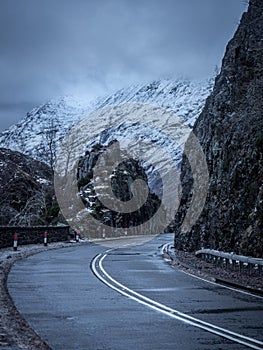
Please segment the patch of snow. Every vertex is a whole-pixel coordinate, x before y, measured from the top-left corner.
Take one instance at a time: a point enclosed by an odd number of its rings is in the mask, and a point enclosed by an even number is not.
[[[51,182],[49,180],[42,178],[37,178],[36,181],[41,184],[48,184]]]

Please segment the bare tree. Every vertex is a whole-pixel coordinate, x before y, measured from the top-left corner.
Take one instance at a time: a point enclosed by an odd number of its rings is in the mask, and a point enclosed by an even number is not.
[[[43,127],[43,128],[40,133],[42,136],[42,140],[40,146],[38,150],[38,156],[44,160],[51,168],[53,171],[55,165],[57,153],[57,134],[59,130],[59,123],[57,118],[52,116]]]
[[[30,226],[35,224],[39,221],[41,214],[41,212],[46,210],[46,202],[45,195],[44,191],[37,191],[33,196],[29,198],[25,204],[25,206],[11,219],[10,224],[13,225],[23,225]]]

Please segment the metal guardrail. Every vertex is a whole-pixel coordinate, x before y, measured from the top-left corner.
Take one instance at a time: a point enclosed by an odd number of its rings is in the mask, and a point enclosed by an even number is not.
[[[202,249],[195,252],[195,256],[200,256],[203,261],[211,262],[226,268],[227,269],[231,269],[235,271],[239,269],[240,273],[247,269],[249,275],[251,275],[253,271],[258,271],[258,276],[262,276],[263,263],[263,259],[250,257],[239,255],[232,253],[227,253],[215,250],[207,249]]]

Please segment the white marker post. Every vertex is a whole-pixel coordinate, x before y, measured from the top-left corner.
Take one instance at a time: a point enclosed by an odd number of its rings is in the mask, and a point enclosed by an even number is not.
[[[103,239],[104,237],[104,240],[106,236],[105,229],[103,229],[102,236]]]
[[[19,235],[15,234],[14,235],[13,250],[16,251],[17,251],[18,241],[18,236]]]
[[[79,242],[79,232],[77,229],[75,232],[75,238],[76,242]]]
[[[44,232],[44,246],[47,246],[47,232]]]

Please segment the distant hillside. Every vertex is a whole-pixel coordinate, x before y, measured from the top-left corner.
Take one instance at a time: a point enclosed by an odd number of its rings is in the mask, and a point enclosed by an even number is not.
[[[263,257],[263,53],[263,0],[250,0],[248,12],[243,15],[241,22],[233,38],[227,46],[220,73],[216,80],[214,89],[207,101],[204,109],[194,126],[194,132],[200,141],[206,155],[210,176],[210,184],[206,204],[200,218],[189,232],[181,232],[181,225],[192,197],[192,179],[191,170],[185,157],[184,159],[182,181],[184,190],[180,208],[175,221],[175,246],[180,249],[193,250],[204,247],[217,249],[249,255]]]
[[[8,148],[14,150],[22,152],[34,158],[45,162],[53,168],[56,157],[56,153],[59,142],[70,128],[93,111],[106,106],[117,105],[128,102],[143,103],[154,105],[175,111],[183,120],[192,125],[203,108],[206,98],[211,91],[213,83],[213,79],[195,82],[187,80],[172,80],[166,80],[156,81],[143,85],[132,86],[118,91],[112,95],[100,98],[94,101],[84,101],[74,97],[66,97],[46,103],[34,109],[30,112],[17,124],[12,126],[7,130],[0,134],[0,147]]]
[[[58,208],[54,198],[53,181],[53,174],[50,168],[45,164],[35,160],[18,152],[2,148],[0,150],[0,196],[1,200],[0,215],[0,225],[20,225],[25,226],[40,225],[44,225],[51,222],[56,222],[58,213]]]

